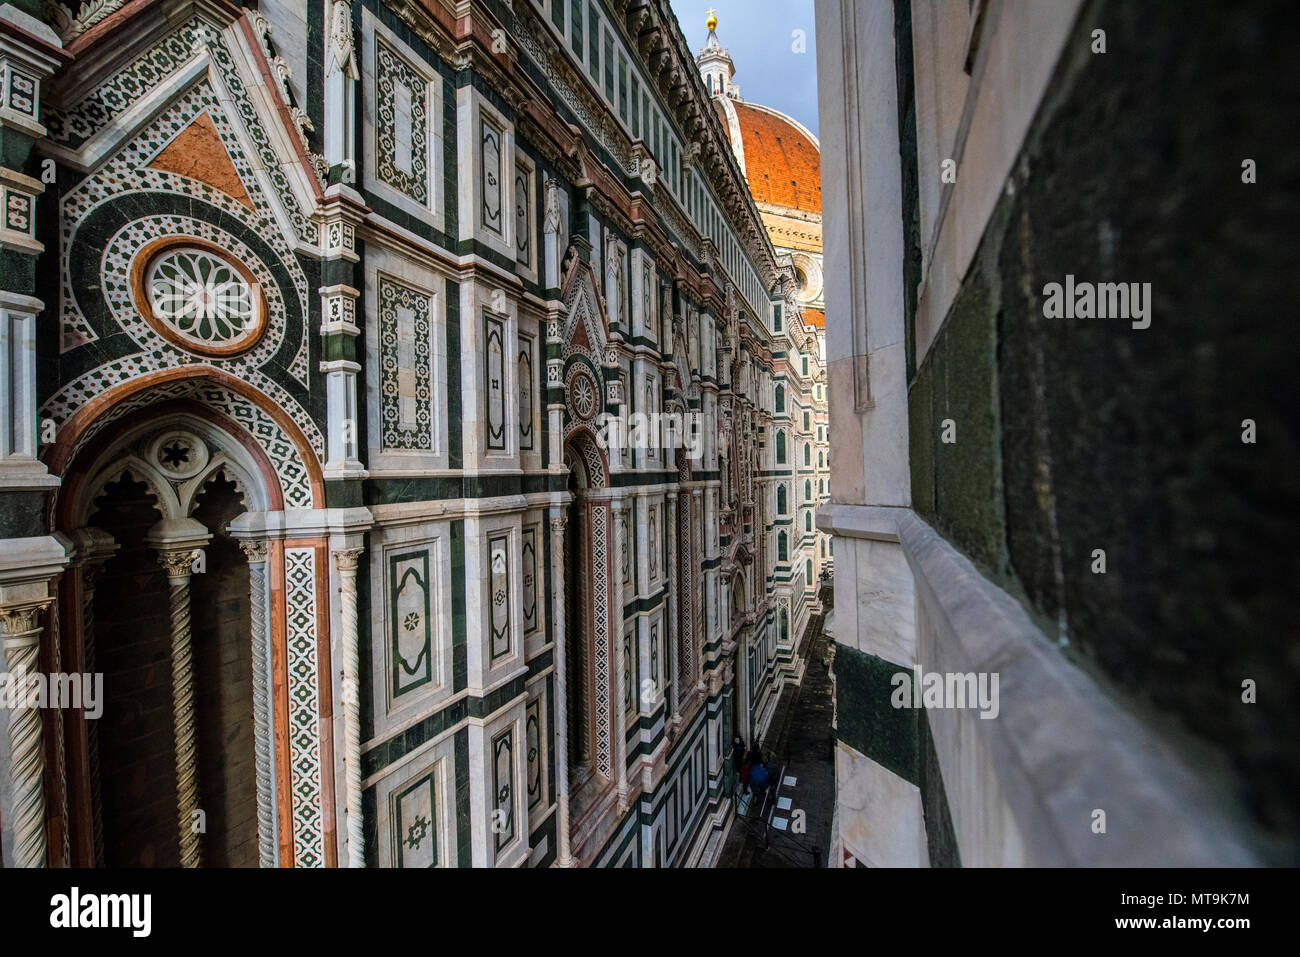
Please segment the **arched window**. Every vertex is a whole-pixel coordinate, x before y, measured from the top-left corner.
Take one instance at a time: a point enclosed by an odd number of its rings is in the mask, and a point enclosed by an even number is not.
[[[813,576],[813,564],[811,559],[806,559],[805,564],[805,578],[806,584],[811,584]]]
[[[812,515],[812,510],[805,510],[805,532],[812,532],[813,528]]]
[[[774,402],[776,414],[784,414],[785,410],[785,389],[783,385],[777,384],[775,391],[775,398]]]
[[[805,480],[804,492],[805,494],[805,501],[810,501],[812,498],[812,489],[811,480]]]
[[[788,560],[788,542],[786,532],[783,530],[778,533],[778,560],[783,562]]]
[[[776,435],[776,460],[777,464],[786,464],[786,439],[784,431],[778,431]]]
[[[818,467],[823,468],[825,464],[824,459],[824,453],[819,451],[818,456]]]
[[[812,447],[810,443],[805,443],[803,447],[804,451],[804,460],[805,466],[811,466],[811,449]]]
[[[787,511],[787,496],[786,487],[783,483],[777,486],[777,513],[783,516]]]

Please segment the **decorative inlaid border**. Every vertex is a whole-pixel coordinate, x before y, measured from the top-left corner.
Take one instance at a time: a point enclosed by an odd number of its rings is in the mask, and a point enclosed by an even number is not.
[[[318,629],[316,583],[316,549],[312,547],[285,548],[286,632],[290,764],[294,860],[297,867],[325,867],[325,840],[322,810],[320,728],[317,645]]]
[[[614,773],[611,740],[610,665],[609,633],[610,625],[608,555],[609,551],[607,505],[591,505],[590,513],[592,534],[591,538],[593,601],[594,670],[596,757],[598,769],[606,778],[612,779]]]

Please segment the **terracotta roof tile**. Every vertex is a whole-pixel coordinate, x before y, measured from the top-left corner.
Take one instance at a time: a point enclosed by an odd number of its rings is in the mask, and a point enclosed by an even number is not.
[[[741,101],[732,101],[737,114],[745,156],[746,175],[751,193],[757,201],[813,213],[821,213],[820,154],[815,143],[795,125],[782,117],[753,107]]]

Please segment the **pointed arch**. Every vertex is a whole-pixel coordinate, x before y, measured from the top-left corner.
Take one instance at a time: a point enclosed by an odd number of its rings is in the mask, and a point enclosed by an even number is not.
[[[134,378],[105,391],[78,409],[59,430],[56,442],[46,450],[44,459],[51,473],[63,477],[64,482],[51,498],[53,514],[68,517],[80,483],[87,477],[71,467],[85,447],[88,452],[92,443],[104,440],[105,426],[137,408],[153,409],[169,400],[180,402],[197,415],[218,422],[228,422],[234,417],[204,401],[204,386],[213,385],[242,400],[237,414],[257,415],[280,431],[281,439],[255,436],[246,428],[238,427],[232,430],[245,449],[254,452],[264,478],[269,474],[267,508],[281,509],[305,497],[301,507],[324,507],[324,491],[322,469],[311,442],[287,412],[243,380],[213,366],[196,363]]]

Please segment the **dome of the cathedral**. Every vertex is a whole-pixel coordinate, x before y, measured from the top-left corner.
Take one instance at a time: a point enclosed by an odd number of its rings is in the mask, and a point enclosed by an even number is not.
[[[734,99],[720,97],[713,100],[734,151],[739,153],[751,193],[757,202],[820,215],[821,210],[820,151],[818,141],[808,130],[792,118],[775,110]]]

